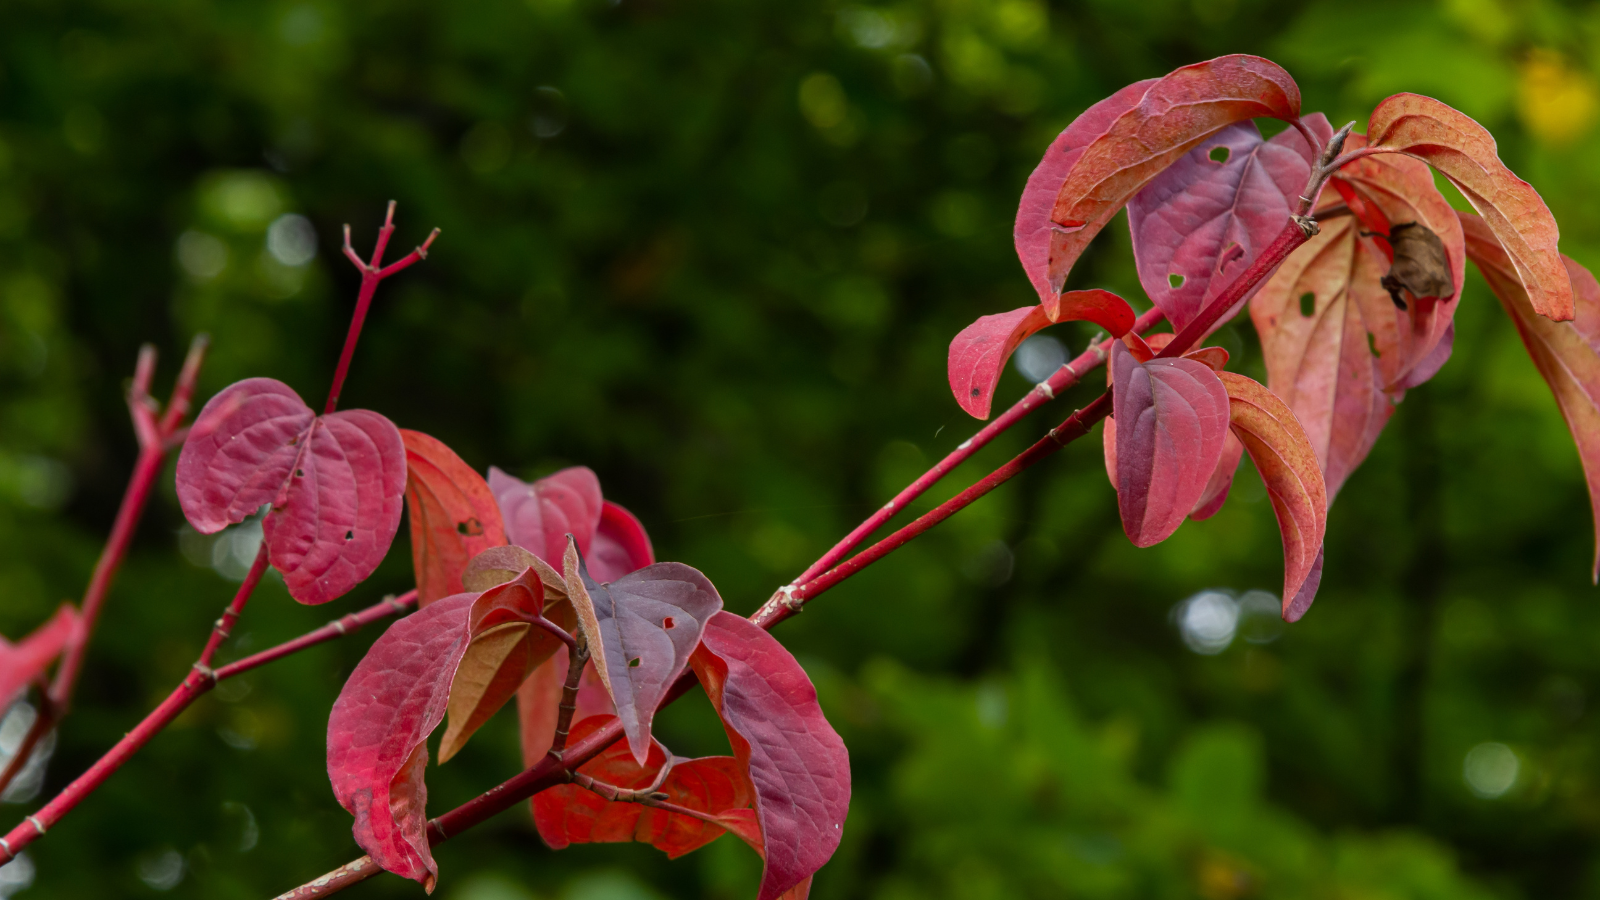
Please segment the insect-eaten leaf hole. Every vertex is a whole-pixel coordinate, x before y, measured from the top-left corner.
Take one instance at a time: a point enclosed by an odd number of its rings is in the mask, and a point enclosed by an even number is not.
[[[474,517],[457,524],[457,529],[458,533],[465,536],[479,536],[483,534],[483,528],[481,522]]]
[[[1315,314],[1315,309],[1316,295],[1312,292],[1304,292],[1299,299],[1300,311],[1303,317],[1310,318]]]
[[[1175,273],[1171,273],[1168,277],[1169,284],[1171,288],[1176,289],[1182,287],[1186,280],[1185,276]]]
[[[304,475],[303,469],[298,469],[298,467],[295,471],[295,477],[303,477]]]
[[[675,622],[673,618],[669,616],[663,620],[663,629],[671,629],[675,627]]]
[[[1229,160],[1231,153],[1230,147],[1224,146],[1218,146],[1211,149],[1207,155],[1211,161],[1221,164],[1225,163]]]
[[[345,541],[353,540],[354,536],[353,530],[347,530],[345,537]]]
[[[629,661],[628,666],[631,668],[635,668],[640,666],[642,662],[642,657],[635,657]]]
[[[1369,349],[1373,357],[1377,358],[1381,356],[1380,352],[1376,346],[1376,341],[1375,336],[1370,330],[1367,334]]]

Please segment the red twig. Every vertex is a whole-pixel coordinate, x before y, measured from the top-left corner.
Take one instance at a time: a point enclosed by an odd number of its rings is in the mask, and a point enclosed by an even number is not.
[[[141,347],[127,401],[140,450],[111,531],[80,602],[80,625],[65,648],[57,671],[31,728],[0,775],[0,793],[8,787],[29,758],[38,741],[66,714],[87,647],[112,583],[132,541],[155,480],[162,470],[173,434],[181,430],[182,419],[187,415],[195,384],[210,338],[200,333],[193,340],[164,412],[149,394],[157,358],[156,348],[148,344]]]
[[[1073,386],[1089,371],[1107,359],[1112,338],[1091,345],[1077,358],[1062,366],[1045,381],[1037,385],[1005,412],[955,449],[863,522],[795,579],[794,585],[802,584],[833,567],[874,532],[958,466],[1034,410]],[[1160,323],[1164,317],[1159,309],[1153,308],[1138,318],[1133,329],[1142,334]]]
[[[388,597],[379,603],[358,612],[344,616],[302,636],[216,669],[214,674],[218,683],[225,680],[315,645],[344,636],[366,625],[394,615],[402,615],[410,611],[416,601],[415,589],[397,597]]]
[[[367,312],[378,285],[384,279],[426,258],[428,249],[439,234],[439,229],[435,228],[423,243],[406,256],[387,267],[382,267],[382,258],[394,230],[393,219],[397,202],[390,201],[384,223],[380,228],[370,263],[362,260],[352,246],[350,226],[345,225],[343,252],[362,274],[356,305],[330,389],[324,414],[335,412],[337,404]]]

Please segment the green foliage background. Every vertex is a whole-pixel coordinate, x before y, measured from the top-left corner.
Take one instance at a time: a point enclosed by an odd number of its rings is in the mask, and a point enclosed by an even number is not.
[[[748,612],[923,468],[976,429],[948,397],[943,367],[948,339],[975,317],[1031,302],[1009,240],[1017,193],[1045,145],[1079,110],[1124,84],[1225,52],[1263,53],[1292,70],[1311,109],[1347,122],[1401,89],[1433,94],[1481,119],[1558,214],[1569,255],[1600,263],[1600,157],[1592,152],[1600,8],[1551,0],[1272,3],[1265,0],[939,0],[872,5],[566,0],[464,3],[170,0],[7,1],[0,23],[0,631],[15,639],[82,590],[135,454],[120,395],[142,340],[162,347],[164,386],[193,331],[214,335],[202,395],[246,375],[276,376],[315,401],[324,395],[356,285],[336,247],[345,221],[366,248],[388,198],[400,200],[398,247],[444,228],[431,258],[381,290],[343,399],[444,439],[479,469],[494,463],[528,476],[583,463],[646,522],[660,555],[702,568],[736,611]],[[1600,689],[1600,612],[1590,582],[1591,520],[1576,454],[1549,394],[1475,272],[1461,301],[1455,357],[1435,381],[1413,392],[1332,512],[1324,589],[1310,615],[1274,642],[1192,654],[1168,619],[1173,604],[1206,587],[1278,589],[1278,529],[1250,473],[1222,513],[1145,552],[1126,544],[1095,441],[1084,441],[817,602],[780,633],[810,670],[852,753],[856,793],[843,848],[816,882],[816,898],[1185,897],[1411,898],[1600,896],[1600,720],[1585,702]],[[276,664],[200,703],[31,851],[39,876],[24,897],[155,896],[146,876],[174,851],[185,863],[172,897],[264,898],[357,854],[323,771],[323,729],[331,701],[372,632]],[[167,475],[114,592],[45,789],[81,771],[181,678],[232,588],[185,533]],[[519,810],[443,846],[439,895],[449,900],[753,897],[760,863],[730,838],[674,864],[641,845],[545,850]],[[376,578],[325,609],[297,607],[275,582],[259,593],[230,653],[261,648],[410,585],[404,537]],[[520,768],[509,711],[431,778],[430,811],[454,806]],[[1485,740],[1507,743],[1521,761],[1517,784],[1500,799],[1477,799],[1462,781],[1464,754]],[[1125,229],[1111,228],[1073,279],[1140,297]],[[667,712],[660,731],[678,753],[719,752],[722,737],[703,699]],[[292,211],[315,223],[319,256],[299,269],[263,252],[267,224]],[[1083,401],[1075,395],[1019,427],[921,505],[947,496]],[[186,272],[176,251],[184,234],[227,262],[209,279]],[[417,886],[385,876],[350,897],[418,896]],[[1223,337],[1259,373],[1254,338],[1241,326]],[[1008,373],[1001,399],[1025,389]]]

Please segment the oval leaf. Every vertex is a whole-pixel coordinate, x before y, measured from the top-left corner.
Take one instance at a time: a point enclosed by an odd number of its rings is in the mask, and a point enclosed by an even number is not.
[[[197,418],[186,439],[177,467],[178,497],[186,517],[201,533],[214,533],[229,524],[239,522],[267,503],[272,507],[262,523],[271,564],[281,572],[291,596],[302,603],[317,604],[337,598],[370,575],[387,552],[399,525],[406,476],[406,455],[398,429],[385,417],[366,410],[350,410],[317,417],[286,384],[258,377],[236,383],[212,398]]]
[[[1469,254],[1512,319],[1536,367],[1550,387],[1578,449],[1590,495],[1593,517],[1600,524],[1600,315],[1600,285],[1588,270],[1571,259],[1563,258],[1574,291],[1575,317],[1569,322],[1554,322],[1540,315],[1531,302],[1513,260],[1486,223],[1477,216],[1462,214]],[[1600,584],[1600,528],[1597,528],[1596,554],[1592,577]]]
[[[1224,448],[1216,468],[1209,479],[1201,496],[1188,517],[1197,521],[1206,519],[1218,512],[1224,504],[1229,493],[1244,451],[1243,445],[1230,430],[1225,439]]]
[[[686,666],[708,618],[722,607],[722,599],[702,573],[682,563],[656,563],[604,585],[593,580],[571,536],[563,565],[567,588],[595,666],[614,702],[636,760],[642,764],[651,745],[650,728],[654,713],[666,691]]]
[[[439,601],[392,624],[375,642],[347,680],[332,708],[328,729],[328,772],[338,802],[355,817],[353,831],[357,844],[386,870],[419,882],[431,891],[438,872],[426,837],[426,787],[422,776],[427,760],[426,738],[445,716],[450,683],[468,643],[468,619],[476,594],[459,594]]]
[[[1220,460],[1228,427],[1228,399],[1216,372],[1202,363],[1191,359],[1156,359],[1141,364],[1125,346],[1117,342],[1112,349],[1113,406],[1116,423],[1115,447],[1118,500],[1125,531],[1134,545],[1145,548],[1168,538],[1198,504]]]
[[[1260,473],[1278,519],[1284,545],[1285,581],[1282,595],[1284,620],[1294,623],[1304,614],[1313,600],[1316,588],[1312,575],[1319,581],[1328,502],[1323,476],[1315,454],[1301,426],[1288,406],[1268,389],[1248,377],[1226,372],[1218,374],[1228,393],[1231,426]]]
[[[410,516],[410,532],[419,606],[465,590],[461,577],[470,559],[485,550],[507,544],[497,503],[485,480],[445,444],[419,431],[399,430],[406,449],[407,467],[406,503]]]
[[[1043,306],[1033,306],[980,318],[957,335],[949,346],[948,373],[951,390],[964,411],[981,420],[988,417],[996,387],[1008,360],[1022,342],[1041,329],[1053,323],[1045,314]],[[1110,291],[1092,289],[1061,294],[1057,321],[1082,320],[1096,322],[1117,338],[1129,332],[1137,318],[1126,301]]]
[[[509,542],[529,550],[552,565],[561,560],[568,534],[575,536],[580,553],[589,555],[591,542],[602,517],[602,495],[598,477],[587,467],[570,467],[529,484],[491,465],[489,472],[488,483],[498,503]]]
[[[1180,68],[1150,85],[1134,105],[1085,146],[1082,153],[1069,167],[1050,214],[1056,229],[1050,232],[1048,283],[1051,290],[1042,297],[1047,312],[1054,313],[1054,291],[1060,290],[1073,264],[1091,240],[1140,189],[1204,139],[1231,124],[1258,117],[1272,117],[1293,121],[1300,113],[1299,89],[1285,70],[1268,60],[1246,55],[1231,55]]]
[[[1177,330],[1181,330],[1274,240],[1291,214],[1309,177],[1313,151],[1297,130],[1290,128],[1266,142],[1253,122],[1231,124],[1184,155],[1137,193],[1127,207],[1138,276],[1146,292]],[[1326,141],[1332,132],[1321,114],[1306,117]]]
[[[1048,270],[1052,235],[1056,228],[1050,218],[1058,193],[1069,172],[1089,143],[1107,130],[1117,118],[1135,105],[1156,79],[1146,79],[1123,88],[1111,96],[1096,103],[1075,119],[1050,145],[1028,180],[1022,195],[1014,227],[1014,244],[1024,270],[1042,302],[1059,291],[1059,285],[1052,288]]]
[[[1385,360],[1374,356],[1370,346],[1388,347],[1390,372],[1403,368],[1401,345],[1412,332],[1406,323],[1420,309],[1397,311],[1380,283],[1384,267],[1383,256],[1371,239],[1359,237],[1357,220],[1346,216],[1323,223],[1321,233],[1291,255],[1252,300],[1251,315],[1261,339],[1270,389],[1295,411],[1323,471],[1330,501],[1354,469],[1364,460],[1394,410],[1395,399],[1383,391]]]
[[[1535,313],[1556,321],[1571,320],[1575,313],[1573,289],[1558,249],[1559,229],[1550,211],[1536,190],[1513,173],[1499,160],[1493,136],[1472,118],[1432,98],[1404,92],[1387,98],[1372,112],[1367,136],[1370,146],[1391,149],[1422,159],[1450,179],[1477,211],[1509,257]]]
[[[764,873],[757,900],[773,900],[798,885],[825,864],[839,844],[851,797],[848,750],[821,712],[812,683],[790,653],[773,636],[742,617],[720,611],[707,622],[700,647],[694,653],[692,666],[722,719],[737,760],[755,788],[757,817],[766,849]]]
[[[701,847],[723,834],[726,828],[701,819],[632,802],[611,801],[577,784],[564,784],[544,790],[532,798],[534,822],[545,844],[558,851],[574,843],[637,842],[652,844],[674,859]],[[715,817],[749,807],[754,793],[732,756],[679,760],[660,787],[668,802]],[[637,763],[625,744],[618,741],[577,771],[613,787],[635,790],[651,785],[668,759],[659,745],[654,745],[645,764]],[[579,740],[610,723],[610,717],[593,717],[581,721],[572,729],[572,739]]]

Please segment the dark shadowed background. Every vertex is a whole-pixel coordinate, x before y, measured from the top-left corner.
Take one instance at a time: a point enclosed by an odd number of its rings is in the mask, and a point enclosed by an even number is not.
[[[357,283],[337,249],[343,222],[365,251],[392,197],[403,250],[442,226],[433,255],[380,291],[342,401],[443,439],[480,471],[493,463],[528,478],[582,463],[645,522],[660,556],[700,567],[737,612],[749,612],[891,494],[975,430],[944,384],[948,340],[975,317],[1032,302],[1009,237],[1019,188],[1053,135],[1089,104],[1127,83],[1225,52],[1259,52],[1290,68],[1312,109],[1341,124],[1401,89],[1431,94],[1477,117],[1556,211],[1570,256],[1600,263],[1600,155],[1593,153],[1600,6],[1547,0],[1443,0],[1439,3],[1234,0],[944,0],[876,5],[574,0],[458,3],[175,0],[7,1],[0,12],[0,632],[15,639],[83,589],[136,452],[121,396],[141,341],[161,347],[163,394],[191,333],[213,335],[201,396],[252,374],[282,378],[314,403],[325,395]],[[1461,300],[1454,360],[1412,395],[1332,510],[1323,592],[1306,619],[1287,629],[1269,613],[1282,580],[1278,527],[1247,465],[1224,512],[1142,552],[1123,537],[1096,439],[1076,445],[815,603],[778,633],[806,666],[851,750],[856,792],[842,848],[816,881],[816,898],[1196,897],[1435,898],[1600,896],[1600,599],[1589,582],[1593,530],[1578,459],[1552,399],[1475,271]],[[268,898],[358,854],[323,771],[326,711],[374,631],[271,665],[205,698],[0,878],[1,896],[32,877],[22,897]],[[182,678],[252,552],[249,533],[204,539],[185,527],[166,475],[96,634],[83,684],[43,780],[47,795],[82,770]],[[641,844],[545,850],[520,808],[440,848],[444,900],[753,898],[760,861],[730,837],[675,863]],[[405,531],[376,577],[326,608],[298,607],[275,581],[260,591],[224,657],[267,646],[411,585]],[[429,812],[443,811],[519,770],[514,717],[508,710],[430,780]],[[1142,300],[1121,223],[1107,230],[1072,280]],[[1093,384],[1024,423],[918,505],[925,509],[1013,453],[1090,396]],[[725,742],[703,697],[665,712],[658,731],[680,755],[721,752]],[[1262,374],[1254,337],[1245,322],[1222,333],[1246,373]],[[385,875],[350,897],[420,897],[417,885]],[[1071,324],[1051,331],[1074,353],[1090,332]],[[999,389],[1006,405],[1028,384],[1014,369]],[[0,805],[6,829],[31,807]]]

